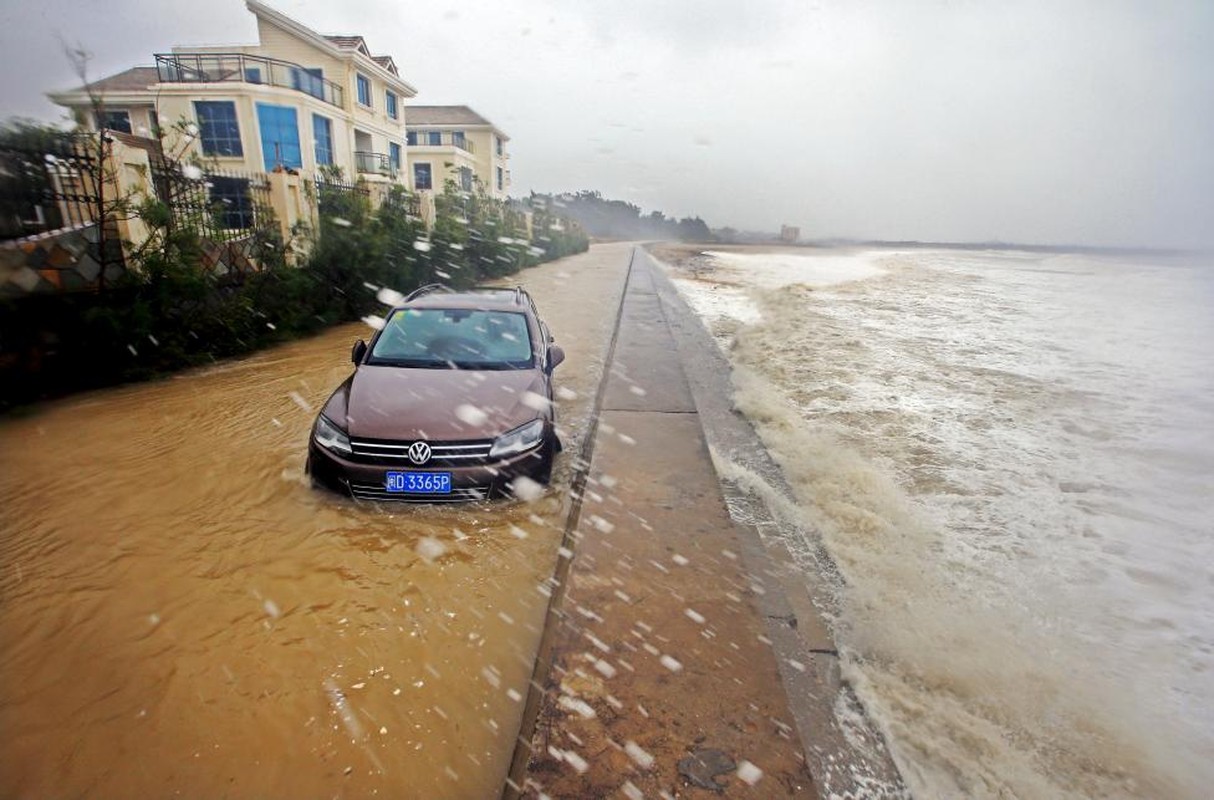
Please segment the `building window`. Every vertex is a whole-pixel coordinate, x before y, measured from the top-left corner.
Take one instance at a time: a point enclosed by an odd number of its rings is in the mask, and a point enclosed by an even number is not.
[[[292,67],[290,71],[292,88],[310,95],[319,99],[325,99],[325,82],[323,76],[323,70],[319,68],[302,68]]]
[[[432,189],[432,182],[431,165],[428,163],[414,163],[414,189],[419,191]]]
[[[461,167],[459,170],[459,181],[461,190],[466,191],[471,191],[473,182],[472,177],[473,174],[471,169],[467,167]]]
[[[452,145],[461,149],[467,149],[465,131],[453,131],[451,135],[452,137]]]
[[[372,107],[371,80],[361,74],[357,74],[356,78],[358,102],[362,105],[368,107]]]
[[[291,107],[258,103],[257,108],[264,164],[266,171],[272,171],[279,167],[298,169],[302,168],[302,156],[295,108]]]
[[[97,114],[97,125],[99,129],[106,129],[131,134],[132,130],[129,111],[104,111]]]
[[[402,147],[396,143],[389,143],[389,162],[390,168],[393,173],[399,172],[401,165]]]
[[[504,190],[504,171],[502,167],[496,167],[496,177],[497,189],[500,191]]]
[[[442,136],[440,131],[429,131],[427,134],[427,145],[440,146],[442,143]]]
[[[387,115],[393,119],[398,119],[398,108],[397,97],[392,91],[387,91],[385,96],[386,100],[386,105]]]
[[[313,130],[314,138],[315,158],[317,165],[332,165],[334,161],[332,145],[332,129],[331,122],[328,118],[313,114]]]
[[[495,143],[495,147],[496,155],[501,156],[503,155],[503,141],[500,136],[494,135]]]
[[[230,101],[195,101],[194,105],[199,127],[199,136],[203,155],[241,157],[243,153],[239,127],[234,103]]]
[[[233,230],[242,230],[252,228],[254,223],[254,211],[249,189],[249,179],[217,176],[208,176],[209,192],[209,200],[214,211],[217,226],[222,229]]]
[[[417,133],[414,131],[408,131],[406,134],[406,144],[409,146],[417,146],[418,140]]]
[[[262,84],[262,73],[260,67],[245,67],[245,81],[254,84]]]

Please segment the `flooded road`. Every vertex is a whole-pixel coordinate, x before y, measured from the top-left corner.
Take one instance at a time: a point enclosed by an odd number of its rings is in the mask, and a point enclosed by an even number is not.
[[[559,422],[567,451],[557,462],[553,491],[531,504],[502,502],[455,508],[360,504],[311,489],[303,475],[306,441],[316,409],[349,371],[349,344],[370,332],[361,323],[162,382],[91,393],[0,424],[0,731],[4,744],[0,795],[8,797],[87,796],[366,796],[487,797],[499,794],[517,734],[564,520],[571,457],[586,429],[630,253],[628,245],[610,245],[515,276],[531,293],[569,359],[558,369]]]

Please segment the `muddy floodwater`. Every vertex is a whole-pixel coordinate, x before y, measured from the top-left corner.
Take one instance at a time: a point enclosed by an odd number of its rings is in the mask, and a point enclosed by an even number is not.
[[[560,425],[566,446],[549,493],[537,501],[446,507],[357,503],[312,489],[303,474],[306,442],[315,411],[350,370],[349,345],[370,330],[359,323],[255,355],[152,383],[81,395],[0,423],[0,790],[4,797],[359,796],[488,797],[500,793],[515,740],[541,630],[565,512],[572,457],[586,429],[628,262],[628,246],[612,245],[526,272],[514,279],[530,290],[568,358],[558,371]]]

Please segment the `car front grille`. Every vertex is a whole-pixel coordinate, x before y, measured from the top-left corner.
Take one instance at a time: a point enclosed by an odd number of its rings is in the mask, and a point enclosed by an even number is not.
[[[431,449],[431,459],[421,466],[430,467],[442,466],[451,467],[479,466],[489,463],[489,453],[493,445],[493,440],[472,440],[447,442],[427,442]],[[400,467],[415,466],[407,454],[412,442],[364,439],[351,439],[352,460],[361,463]]]
[[[442,503],[469,502],[487,499],[490,487],[484,486],[455,488],[448,494],[416,494],[388,492],[382,484],[361,483],[351,482],[349,486],[352,497],[361,500],[386,501],[416,503]]]

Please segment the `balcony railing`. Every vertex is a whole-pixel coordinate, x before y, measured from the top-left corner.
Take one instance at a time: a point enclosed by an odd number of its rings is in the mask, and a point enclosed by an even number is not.
[[[474,143],[466,138],[466,136],[453,133],[421,132],[416,135],[410,134],[408,142],[409,147],[455,147],[470,153],[475,153]]]
[[[275,86],[298,91],[344,109],[344,88],[297,64],[264,57],[241,54],[207,53],[203,54],[157,54],[155,57],[160,83],[205,83],[234,82]]]
[[[392,164],[390,156],[386,154],[363,151],[354,151],[356,169],[360,173],[378,174],[392,176],[396,174],[398,167]]]

